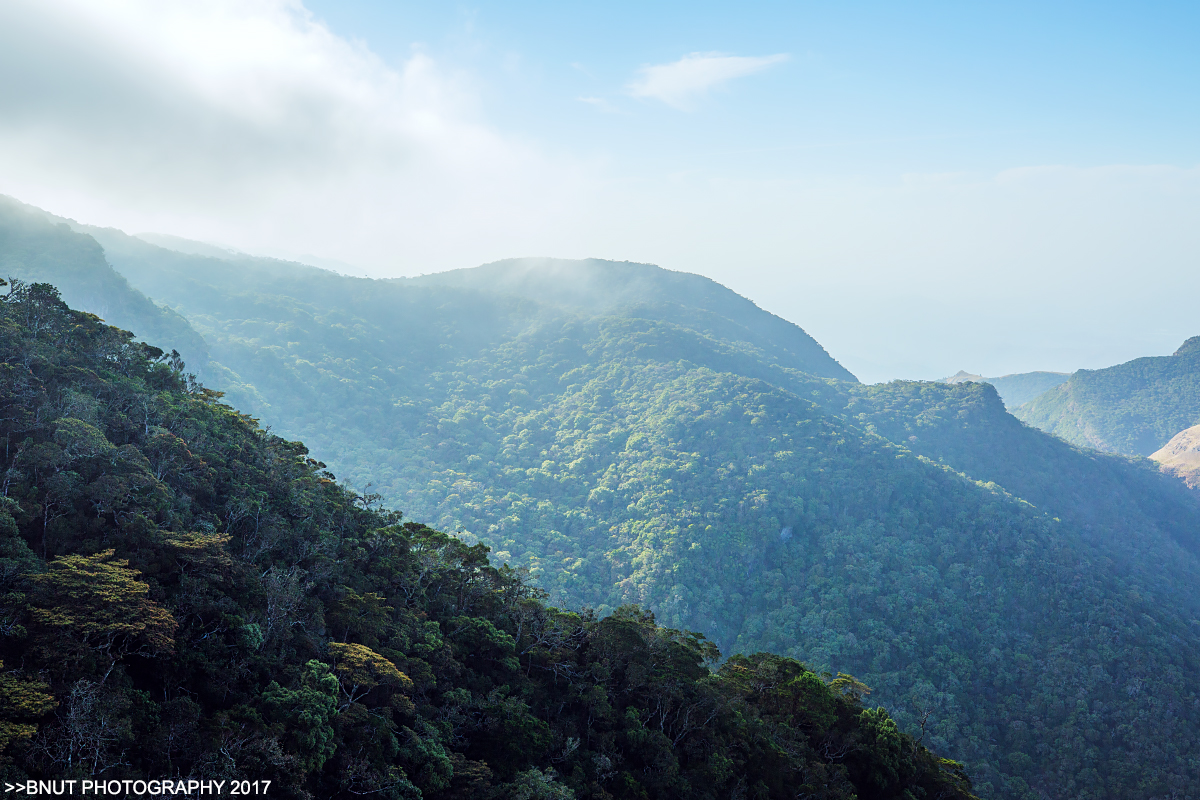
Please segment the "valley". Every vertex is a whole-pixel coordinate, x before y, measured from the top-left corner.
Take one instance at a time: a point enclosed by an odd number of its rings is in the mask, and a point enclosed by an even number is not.
[[[92,228],[13,206],[2,217],[11,242],[5,262],[13,277],[100,287],[76,296],[83,310],[130,309],[112,320],[158,346],[175,348],[204,385],[285,440],[302,440],[315,461],[368,503],[489,548],[493,565],[508,565],[562,608],[591,608],[603,620],[636,603],[669,628],[699,631],[728,656],[770,652],[832,674],[853,674],[907,733],[921,734],[931,750],[964,763],[980,797],[1166,795],[1199,783],[1200,705],[1194,679],[1200,669],[1200,505],[1188,488],[1136,454],[1106,453],[1031,427],[1030,415],[1088,377],[1079,372],[1023,406],[1018,420],[992,385],[978,382],[861,384],[803,330],[705,278],[627,262],[523,259],[418,278],[372,281],[272,259],[179,252],[109,229]],[[1159,372],[1181,386],[1189,373],[1183,361]]]

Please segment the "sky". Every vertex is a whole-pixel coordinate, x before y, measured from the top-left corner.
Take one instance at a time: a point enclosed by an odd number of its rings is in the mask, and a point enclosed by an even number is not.
[[[346,273],[381,276],[422,274],[525,255],[627,259],[709,276],[806,329],[863,381],[1091,368],[1169,352],[1200,330],[1200,48],[1193,46],[1200,13],[1196,3],[805,3],[428,3],[334,0],[3,0],[0,11],[0,192],[82,222],[190,237],[255,253],[336,264]]]

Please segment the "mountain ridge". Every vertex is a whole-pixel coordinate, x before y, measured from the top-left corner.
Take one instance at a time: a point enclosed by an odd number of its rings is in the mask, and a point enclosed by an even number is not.
[[[151,296],[183,313],[209,339],[218,387],[240,408],[308,447],[361,493],[377,492],[412,516],[476,538],[564,602],[589,604],[607,613],[630,601],[646,605],[668,626],[703,630],[732,653],[767,649],[866,680],[903,730],[915,731],[927,710],[926,741],[967,763],[983,797],[1063,796],[1115,790],[1163,796],[1200,782],[1186,755],[1199,747],[1189,676],[1197,670],[1198,566],[1190,531],[1200,530],[1200,506],[1174,482],[1124,458],[1082,451],[1023,425],[1007,414],[993,386],[903,383],[869,386],[806,374],[769,347],[756,346],[730,318],[678,304],[613,305],[594,315],[483,286],[388,285],[276,262],[185,258],[102,231],[108,254]],[[1163,736],[1173,742],[1173,754],[1156,750]]]
[[[1200,337],[1191,337],[1171,355],[1141,358],[1100,370],[1078,370],[1064,383],[1014,411],[1026,423],[1055,434],[1072,443],[1107,451],[1145,457],[1160,449],[1177,433],[1200,422]]]
[[[974,382],[987,383],[995,386],[1007,409],[1013,409],[1026,403],[1067,380],[1070,373],[1039,371],[1024,373],[1016,373],[990,378],[960,370],[955,375],[944,378],[939,382],[950,383]]]
[[[821,377],[857,382],[856,378],[828,354],[823,347],[797,325],[762,310],[750,300],[703,276],[669,270],[650,264],[592,259],[519,258],[502,260],[476,267],[395,280],[418,285],[460,286],[518,295],[541,302],[588,310],[595,314],[616,311],[625,307],[651,307],[664,304],[694,308],[721,314],[750,334],[750,342],[761,346],[765,340],[801,359],[806,372]]]

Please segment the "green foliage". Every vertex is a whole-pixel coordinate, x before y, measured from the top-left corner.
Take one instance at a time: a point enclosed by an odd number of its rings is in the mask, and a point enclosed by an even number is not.
[[[157,305],[130,284],[107,263],[102,248],[91,236],[73,231],[68,223],[4,196],[0,196],[0,275],[55,285],[62,291],[64,300],[74,307],[94,312],[115,326],[136,332],[141,339],[181,352],[190,363],[202,367],[208,359],[208,348],[204,341],[178,313]]]
[[[950,466],[981,481],[998,485],[1050,515],[1085,531],[1109,547],[1122,549],[1121,560],[1137,563],[1136,549],[1166,534],[1187,550],[1200,554],[1200,538],[1196,506],[1175,483],[1160,476],[1156,465],[1139,458],[1102,455],[1029,428],[1005,412],[993,389],[980,383],[950,387],[939,383],[897,382],[852,388],[844,412],[867,429],[904,444],[911,451]]]
[[[625,606],[605,617],[556,609],[516,571],[490,563],[487,547],[413,523],[340,485],[301,445],[270,435],[183,374],[177,361],[88,315],[68,310],[51,287],[15,283],[0,304],[0,444],[7,459],[0,516],[0,577],[8,593],[0,656],[24,672],[0,674],[0,743],[7,745],[5,779],[172,777],[269,780],[276,797],[501,798],[729,797],[791,798],[804,780],[830,797],[971,796],[969,783],[874,711],[865,717],[857,695],[820,679],[797,661],[771,656],[740,658],[713,672],[720,653],[703,636],[659,627],[651,613]],[[803,685],[782,718],[757,689],[762,658]]]
[[[1101,370],[1078,370],[1064,383],[1029,402],[1014,412],[1023,421],[1078,445],[1129,455],[1148,456],[1166,444],[1175,434],[1200,422],[1200,336],[1187,341],[1171,356],[1141,358]]]
[[[382,527],[371,537],[372,568],[398,577],[391,585],[368,583],[273,554],[272,496],[250,482],[211,523],[230,536],[231,565],[193,563],[173,548],[170,560],[191,579],[226,580],[244,556],[255,560],[270,613],[231,621],[230,638],[257,659],[290,649],[329,662],[329,648],[295,643],[303,630],[368,647],[414,681],[412,693],[376,686],[364,702],[389,704],[400,728],[384,737],[368,718],[344,726],[371,752],[428,753],[425,773],[364,769],[356,786],[455,793],[513,780],[521,753],[559,747],[555,725],[521,709],[520,679],[569,678],[588,635],[611,635],[587,616],[552,610],[530,597],[512,600],[512,624],[458,609],[434,620],[406,615],[422,597],[447,597],[428,577],[449,552],[468,573],[488,568],[483,544],[562,605],[595,607],[601,617],[634,602],[673,628],[701,630],[728,653],[772,650],[831,672],[857,674],[902,730],[967,765],[986,796],[1168,795],[1198,783],[1197,618],[1196,505],[1136,463],[1079,451],[1022,426],[1006,414],[990,387],[900,383],[876,388],[812,377],[825,368],[797,335],[718,287],[638,266],[587,262],[579,282],[567,265],[504,265],[407,281],[368,281],[261,259],[222,260],[171,253],[114,233],[96,231],[110,260],[144,292],[179,309],[212,345],[207,373],[237,406],[309,445],[364,494],[355,508],[368,513],[383,501],[463,536],[453,545]],[[205,466],[219,464],[188,433],[149,440],[138,466],[102,497],[124,497],[144,472],[192,496],[205,484]],[[457,752],[405,714],[447,683],[439,658],[494,677],[494,685],[443,694],[445,716],[428,720],[476,743],[481,729],[493,736],[486,748]],[[662,742],[626,712],[619,743],[652,754]],[[612,766],[605,792],[637,794],[639,770]],[[30,449],[27,469],[57,475],[60,452]],[[805,779],[814,788],[851,780],[828,764]],[[831,677],[850,699],[865,697],[861,682]],[[447,778],[458,758],[471,779]],[[561,762],[551,761],[560,778],[579,790]],[[329,526],[298,533],[320,542]],[[180,531],[206,530],[185,520]]]
[[[300,686],[295,689],[287,689],[274,682],[262,693],[261,701],[267,720],[276,724],[275,732],[289,751],[295,753],[300,768],[306,772],[319,770],[336,750],[333,721],[337,713],[338,678],[330,673],[329,666],[319,661],[311,660],[305,664]]]
[[[134,652],[146,655],[170,654],[174,647],[173,634],[178,626],[170,612],[146,598],[150,585],[138,580],[139,571],[129,568],[127,560],[113,560],[114,550],[110,549],[90,556],[65,555],[55,558],[46,572],[31,577],[36,589],[29,616],[34,627],[40,634],[40,646],[50,661],[60,660],[64,666],[74,666],[81,651],[93,650],[111,665]]]

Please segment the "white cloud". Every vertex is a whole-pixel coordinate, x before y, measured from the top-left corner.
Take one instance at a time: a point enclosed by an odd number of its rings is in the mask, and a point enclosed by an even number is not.
[[[277,250],[283,241],[294,251],[333,255],[377,269],[423,271],[511,254],[569,212],[580,167],[561,158],[552,160],[512,137],[506,137],[478,117],[475,86],[420,52],[392,67],[362,45],[340,38],[312,17],[298,0],[111,0],[7,0],[0,9],[0,191],[90,222],[229,242],[247,250]]]
[[[666,64],[645,66],[639,70],[639,76],[627,86],[629,94],[635,97],[656,99],[679,110],[688,110],[710,90],[736,78],[751,75],[788,60],[789,55],[779,54],[761,57],[748,57],[709,52],[688,54],[677,61]]]
[[[1142,354],[1171,351],[1197,330],[1184,298],[1200,296],[1200,169],[1173,166],[1027,167],[983,174],[863,175],[804,174],[784,160],[765,177],[751,178],[733,161],[662,158],[652,150],[580,160],[573,143],[542,138],[539,146],[500,131],[482,116],[481,89],[469,76],[420,51],[394,65],[330,31],[292,0],[0,0],[0,192],[92,224],[170,233],[272,254],[310,253],[362,266],[376,275],[416,274],[522,255],[625,258],[708,275],[804,326],[864,378],[950,374],[962,368],[991,373],[1104,365]],[[779,61],[708,54],[643,70],[635,94],[686,107],[709,88]],[[603,110],[602,97],[579,100]]]

